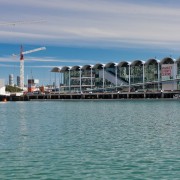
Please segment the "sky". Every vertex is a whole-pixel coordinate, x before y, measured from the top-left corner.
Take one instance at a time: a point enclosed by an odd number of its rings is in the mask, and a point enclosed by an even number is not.
[[[4,79],[7,84],[9,74],[14,74],[16,84],[16,78],[19,74],[19,59],[20,47],[22,44],[24,51],[46,46],[46,50],[32,53],[24,55],[25,75],[25,85],[28,78],[32,77],[40,80],[40,85],[51,84],[54,80],[54,73],[50,72],[53,67],[58,66],[67,66],[115,62],[141,60],[145,61],[151,58],[156,58],[160,60],[169,56],[175,59],[179,58],[180,54],[180,0],[135,0],[66,0],[0,0],[0,79]],[[10,24],[15,22],[15,25]],[[15,54],[18,56],[11,56]]]

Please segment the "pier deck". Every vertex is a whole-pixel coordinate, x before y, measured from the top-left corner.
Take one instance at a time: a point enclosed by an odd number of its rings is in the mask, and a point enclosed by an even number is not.
[[[4,101],[3,100],[5,97],[7,101],[21,101],[40,100],[56,100],[77,99],[169,99],[167,98],[174,99],[179,99],[180,97],[180,91],[172,91],[162,92],[156,91],[158,92],[119,92],[121,93],[114,92],[88,93],[58,93],[42,94],[38,94],[24,95],[20,96],[12,95],[6,97],[4,96],[0,96],[0,101]]]

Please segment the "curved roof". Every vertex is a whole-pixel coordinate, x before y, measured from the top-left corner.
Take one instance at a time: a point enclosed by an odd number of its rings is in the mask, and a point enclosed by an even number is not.
[[[169,57],[165,57],[165,58],[161,60],[160,64],[173,64],[174,62],[174,60],[173,59]]]
[[[138,60],[136,60],[132,62],[131,66],[138,66],[144,64],[144,61]]]
[[[61,68],[61,72],[64,72],[69,70],[71,68],[67,66],[65,66]]]
[[[83,71],[84,70],[88,70],[92,68],[94,66],[92,65],[86,65],[82,66]]]
[[[148,59],[146,62],[141,60],[134,60],[133,62],[123,61],[122,61],[118,63],[112,62],[108,62],[110,63],[104,64],[98,63],[94,65],[87,64],[82,66],[70,66],[56,67],[52,68],[51,72],[63,72],[71,70],[78,70],[82,69],[83,70],[90,70],[91,68],[96,69],[103,69],[103,67],[107,68],[116,67],[114,66],[122,67],[126,67],[130,65],[133,66],[138,66],[144,64],[148,66],[148,65],[160,63],[160,65],[165,64],[172,64],[176,62],[180,63],[180,56],[177,60],[170,58],[172,57],[166,57],[161,60],[162,61],[155,59]]]
[[[97,63],[99,64],[95,64],[93,67],[93,69],[102,69],[103,68],[103,64]]]
[[[53,72],[60,72],[61,68],[59,67],[55,67],[50,71]]]
[[[74,66],[70,69],[73,70],[79,70],[80,68],[80,66]]]
[[[119,63],[118,64],[117,66],[121,67],[125,67],[130,65],[132,63],[125,61],[123,61]]]
[[[146,61],[145,64],[146,65],[150,65],[159,63],[159,60],[154,59],[150,59]]]
[[[110,68],[116,66],[116,63],[112,62],[110,62],[105,65],[106,68]]]

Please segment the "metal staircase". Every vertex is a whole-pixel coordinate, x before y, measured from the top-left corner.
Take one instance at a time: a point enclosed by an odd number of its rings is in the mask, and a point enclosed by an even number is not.
[[[115,85],[116,85],[116,75],[105,70],[104,71],[104,79],[109,81]],[[125,81],[121,78],[117,77],[117,86],[128,85],[128,82]],[[102,78],[103,78],[103,70],[100,70],[99,73],[99,77]]]

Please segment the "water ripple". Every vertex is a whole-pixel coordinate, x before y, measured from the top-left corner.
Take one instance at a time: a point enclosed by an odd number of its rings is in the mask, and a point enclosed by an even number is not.
[[[21,102],[0,104],[0,111],[1,115],[0,126],[0,179],[104,179],[179,179],[180,175],[180,155],[179,151],[180,147],[179,141],[180,137],[180,120],[179,101],[150,101],[74,101],[68,102],[64,101],[56,102]]]

